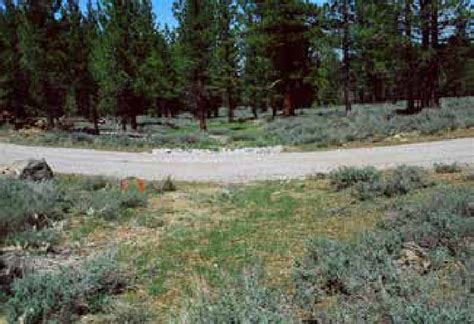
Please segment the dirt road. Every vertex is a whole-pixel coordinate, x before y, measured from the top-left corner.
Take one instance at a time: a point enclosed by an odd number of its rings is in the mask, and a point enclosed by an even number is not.
[[[56,172],[121,177],[134,176],[152,180],[161,179],[168,175],[179,181],[206,181],[229,183],[263,180],[298,178],[319,172],[327,172],[342,165],[355,166],[371,165],[381,169],[403,164],[430,167],[435,163],[443,162],[448,163],[454,162],[474,164],[474,138],[461,139],[383,147],[347,149],[314,152],[292,153],[266,151],[261,153],[253,151],[248,152],[244,150],[233,152],[177,152],[133,153],[100,151],[85,149],[34,147],[0,143],[0,164],[8,164],[16,160],[30,158],[45,158]]]

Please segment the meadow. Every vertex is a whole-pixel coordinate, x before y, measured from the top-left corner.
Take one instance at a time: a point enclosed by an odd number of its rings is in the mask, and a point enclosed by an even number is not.
[[[1,298],[7,316],[12,322],[22,319],[27,323],[81,321],[92,323],[132,323],[157,322],[198,323],[221,322],[244,323],[276,322],[295,323],[307,320],[346,322],[466,323],[473,320],[470,310],[469,274],[472,270],[473,182],[472,168],[459,165],[438,165],[431,171],[405,166],[382,172],[369,168],[341,168],[326,176],[316,175],[303,180],[261,182],[238,185],[223,185],[203,183],[175,183],[169,180],[147,183],[147,190],[142,194],[132,186],[128,192],[120,192],[117,179],[61,175],[53,182],[35,183],[0,179],[0,222],[4,230],[0,233],[2,268],[8,267],[4,257],[10,255],[20,256],[24,260],[35,259],[40,266],[24,270],[22,277],[12,278]]]

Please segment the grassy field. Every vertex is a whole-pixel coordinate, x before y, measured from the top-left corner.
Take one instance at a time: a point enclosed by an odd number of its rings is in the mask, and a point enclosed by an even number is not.
[[[306,109],[299,111],[297,116],[293,118],[278,117],[274,119],[268,113],[262,114],[258,120],[252,119],[249,109],[239,109],[236,113],[236,122],[228,123],[223,111],[222,117],[209,119],[209,132],[199,132],[195,121],[190,114],[183,114],[177,118],[159,119],[146,116],[139,117],[139,138],[123,134],[107,135],[107,132],[118,132],[111,123],[101,127],[105,135],[95,136],[82,133],[27,131],[16,132],[4,127],[0,132],[0,140],[20,144],[72,147],[84,147],[100,149],[135,151],[144,151],[154,148],[204,148],[208,149],[254,147],[282,145],[289,150],[313,150],[344,146],[387,145],[442,139],[474,136],[474,97],[443,99],[441,109],[427,109],[417,115],[410,116],[396,115],[395,110],[403,108],[403,103],[396,105],[387,104],[367,105],[355,105],[352,115],[346,116],[342,107]]]
[[[403,167],[382,173],[370,168],[362,169],[343,168],[322,179],[318,176],[299,181],[269,182],[227,186],[208,184],[177,183],[177,189],[165,182],[148,183],[147,192],[142,194],[132,189],[122,194],[115,179],[60,176],[54,183],[42,184],[0,182],[0,190],[11,193],[0,195],[0,221],[9,226],[0,236],[2,246],[20,246],[22,251],[47,258],[67,252],[79,259],[72,268],[69,263],[47,274],[32,274],[16,281],[11,292],[4,297],[11,320],[27,315],[27,321],[83,319],[90,323],[117,322],[138,323],[164,321],[187,323],[232,322],[297,322],[304,319],[379,322],[384,319],[404,322],[459,323],[472,320],[468,311],[469,295],[466,275],[472,265],[472,215],[473,179],[471,170],[455,165],[438,165],[432,174],[417,168]],[[15,218],[27,221],[11,222],[14,203]]]

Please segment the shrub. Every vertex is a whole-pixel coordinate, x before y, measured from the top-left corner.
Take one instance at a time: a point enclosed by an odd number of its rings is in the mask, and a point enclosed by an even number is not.
[[[15,322],[21,320],[26,323],[52,322],[71,322],[77,314],[100,311],[105,306],[107,296],[124,290],[127,284],[126,277],[115,259],[113,255],[104,255],[94,260],[86,262],[78,267],[66,267],[56,271],[34,273],[13,282],[12,295],[7,304],[10,321]]]
[[[147,197],[145,194],[141,193],[136,190],[128,190],[128,191],[121,193],[119,201],[120,201],[120,207],[123,208],[133,208],[146,207],[147,205]]]
[[[301,262],[297,263],[294,274],[294,280],[296,288],[296,298],[300,305],[310,308],[325,297],[339,294],[350,295],[355,295],[364,290],[366,294],[374,294],[380,289],[379,284],[380,278],[384,278],[384,284],[395,283],[398,277],[390,257],[392,253],[400,248],[401,240],[395,232],[385,236],[381,235],[367,234],[348,242],[340,242],[327,239],[316,238],[309,241],[307,245],[306,256]]]
[[[159,189],[161,193],[173,191],[176,191],[176,186],[171,176],[167,176],[159,185]]]
[[[106,188],[111,186],[111,182],[108,178],[100,176],[95,176],[97,177],[85,177],[83,181],[82,182],[82,189],[89,191],[95,191]]]
[[[466,181],[474,181],[474,172],[469,172],[471,173],[466,174],[464,178],[465,178]]]
[[[381,176],[381,173],[373,167],[358,168],[352,167],[345,167],[345,166],[333,171],[329,174],[329,178],[332,186],[337,190],[342,190],[350,187],[356,184],[361,182],[372,183],[379,181]]]
[[[344,115],[343,108],[333,108],[322,110],[307,110],[303,116],[297,116],[290,119],[284,118],[265,124],[266,135],[277,139],[278,144],[289,145],[311,145],[319,147],[325,147],[333,145],[340,145],[348,142],[383,139],[402,133],[434,134],[441,131],[462,128],[474,127],[474,111],[472,107],[473,97],[462,100],[450,99],[443,100],[444,109],[426,109],[415,115],[405,116],[396,114],[395,110],[401,107],[394,105],[366,106],[360,105],[354,109],[353,113],[348,116]]]
[[[261,282],[262,277],[260,271],[254,269],[246,272],[236,280],[228,280],[223,288],[219,289],[215,298],[201,292],[197,299],[187,305],[180,316],[179,323],[278,323],[291,322],[291,319],[284,307],[280,295],[273,291],[264,287]]]
[[[12,244],[16,246],[20,246],[24,249],[30,248],[39,249],[45,251],[49,251],[55,246],[59,243],[61,236],[58,230],[54,228],[44,228],[40,229],[32,229],[12,235],[7,239],[8,243]]]
[[[424,303],[411,303],[403,306],[393,312],[391,315],[393,322],[404,323],[471,323],[474,319],[468,305],[452,305],[448,304],[440,305],[432,305]]]
[[[384,186],[384,196],[391,197],[406,194],[411,191],[422,188],[427,187],[429,184],[426,173],[422,168],[402,165],[393,170],[393,172],[386,182]]]
[[[127,209],[132,208],[145,207],[147,204],[147,195],[134,190],[130,190],[123,192],[116,190],[100,190],[95,192],[84,201],[83,202],[82,211],[87,213],[90,216],[97,216],[109,220],[113,220],[122,217]]]
[[[63,192],[52,181],[46,182],[32,182],[16,180],[0,180],[0,241],[4,239],[7,235],[27,230],[34,227],[39,228],[45,227],[52,221],[61,219],[70,205],[67,201]]]
[[[319,238],[308,241],[305,257],[297,262],[293,274],[295,289],[295,301],[298,306],[306,311],[312,319],[318,319],[324,322],[382,322],[386,321],[399,322],[467,322],[471,319],[468,302],[469,290],[464,280],[459,278],[464,271],[436,271],[450,264],[459,269],[458,265],[469,258],[469,243],[472,239],[472,231],[474,221],[470,215],[468,204],[474,193],[473,188],[463,187],[459,188],[447,187],[407,203],[407,198],[401,198],[393,205],[397,207],[397,217],[383,221],[373,233],[360,235],[354,239],[342,242]],[[425,251],[423,255],[407,264],[402,250],[410,246]],[[336,299],[333,308],[323,311],[316,305],[329,295]],[[444,294],[445,282],[450,282],[449,291],[456,291],[456,295]],[[429,269],[425,267],[428,260]]]
[[[474,228],[474,219],[470,217],[469,204],[472,200],[474,193],[473,188],[458,188],[446,187],[438,190],[429,197],[420,202],[416,202],[398,207],[398,217],[380,225],[382,228],[398,230],[403,236],[405,241],[413,241],[422,247],[430,249],[435,249],[445,247],[453,255],[457,255],[466,250],[466,238],[472,236],[472,228]]]
[[[158,228],[162,227],[166,225],[166,222],[161,215],[151,214],[144,214],[136,218],[136,223],[140,226],[142,226],[150,228]]]
[[[434,164],[434,169],[436,173],[458,173],[462,171],[460,166],[455,162],[456,163],[448,164],[441,163],[437,164]]]
[[[380,180],[381,181],[369,182],[360,182],[355,184],[353,188],[352,194],[360,200],[370,200],[380,196],[385,192],[386,185],[384,181]]]
[[[135,303],[131,304],[123,302],[117,302],[107,309],[107,313],[111,313],[111,323],[135,324],[152,323],[156,323],[155,314],[150,310],[151,306],[141,303]]]

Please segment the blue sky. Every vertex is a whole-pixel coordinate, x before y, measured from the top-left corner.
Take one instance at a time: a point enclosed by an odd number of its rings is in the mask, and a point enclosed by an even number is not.
[[[175,24],[175,20],[173,16],[172,9],[172,4],[174,0],[153,0],[153,8],[156,15],[157,24],[158,23],[162,26],[165,24],[173,25]],[[324,2],[324,0],[311,0],[316,3],[320,3]],[[85,4],[87,0],[81,0],[82,3]]]

